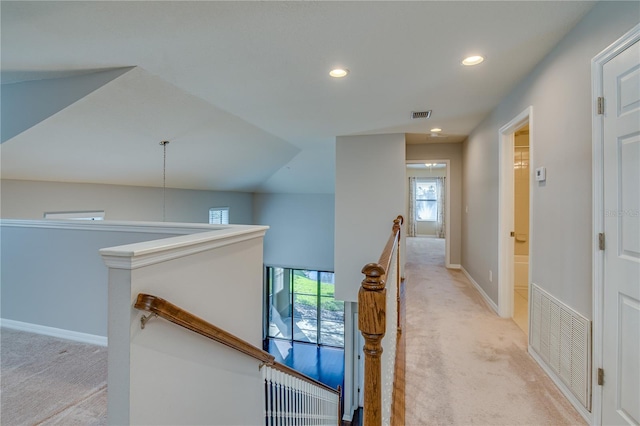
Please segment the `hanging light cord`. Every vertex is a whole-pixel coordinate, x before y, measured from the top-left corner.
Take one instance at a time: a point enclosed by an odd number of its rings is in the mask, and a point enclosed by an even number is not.
[[[163,222],[167,221],[166,220],[166,193],[165,195],[166,189],[166,160],[167,148],[167,144],[169,144],[169,141],[161,141],[160,143],[163,147]]]

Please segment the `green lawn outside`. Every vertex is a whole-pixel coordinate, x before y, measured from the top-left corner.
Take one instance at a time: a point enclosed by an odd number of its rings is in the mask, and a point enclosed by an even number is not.
[[[296,299],[299,303],[315,307],[317,302],[317,281],[308,278],[300,272],[296,271],[294,274],[294,291],[296,294]],[[320,287],[321,305],[321,309],[332,311],[342,311],[344,308],[344,302],[334,300],[334,284],[321,282]]]

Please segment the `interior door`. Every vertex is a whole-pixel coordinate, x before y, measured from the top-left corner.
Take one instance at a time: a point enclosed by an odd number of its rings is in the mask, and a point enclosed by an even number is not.
[[[640,424],[640,103],[640,47],[638,41],[603,65],[603,84],[605,105],[604,128],[604,227],[606,242],[604,257],[603,367],[604,373],[602,408],[602,425]]]

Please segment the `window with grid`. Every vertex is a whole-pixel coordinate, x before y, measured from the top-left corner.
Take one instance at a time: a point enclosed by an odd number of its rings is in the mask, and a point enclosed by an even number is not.
[[[303,342],[339,347],[344,347],[344,302],[334,299],[335,280],[333,272],[275,267],[268,266],[266,270],[265,291],[266,291],[265,322],[267,328],[265,332],[267,338],[284,339],[292,341]]]
[[[437,192],[436,188],[437,184],[435,180],[418,180],[415,184],[415,213],[417,221],[437,221]]]
[[[229,207],[217,207],[209,209],[209,224],[229,224]]]

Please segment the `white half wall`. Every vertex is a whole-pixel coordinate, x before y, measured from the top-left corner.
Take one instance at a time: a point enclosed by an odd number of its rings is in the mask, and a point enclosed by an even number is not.
[[[199,225],[201,229],[190,227],[175,228],[167,224],[125,224],[116,222],[66,221],[36,221],[2,220],[0,228],[1,236],[1,312],[3,320],[35,325],[32,331],[38,331],[38,325],[44,330],[51,328],[89,335],[107,337],[107,326],[108,272],[99,253],[100,248],[166,238],[177,235],[210,230],[215,228],[208,225]]]
[[[108,424],[169,425],[252,425],[263,421],[264,386],[257,361],[234,350],[160,318],[151,319],[141,330],[140,319],[144,313],[132,307],[141,292],[162,298],[259,348],[262,341],[262,269],[263,237],[267,227],[249,226],[232,226],[217,230],[156,241],[106,248],[100,251],[109,270],[109,377]]]

